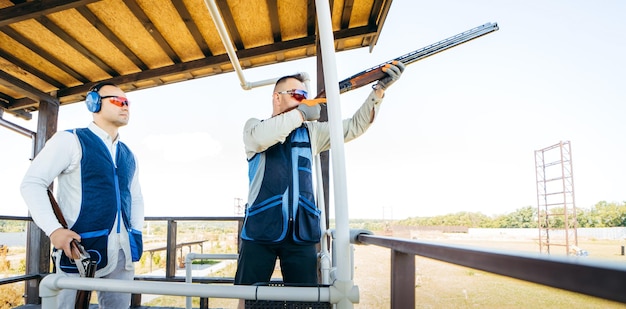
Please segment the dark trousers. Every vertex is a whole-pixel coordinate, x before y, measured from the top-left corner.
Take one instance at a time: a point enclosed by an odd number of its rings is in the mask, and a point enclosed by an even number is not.
[[[251,285],[257,283],[264,283],[269,282],[275,267],[276,259],[280,259],[280,265],[284,283],[298,285],[314,285],[318,283],[317,270],[317,250],[315,244],[301,245],[294,243],[293,240],[287,240],[278,244],[261,244],[251,241],[242,240],[235,279],[235,284],[240,285]]]

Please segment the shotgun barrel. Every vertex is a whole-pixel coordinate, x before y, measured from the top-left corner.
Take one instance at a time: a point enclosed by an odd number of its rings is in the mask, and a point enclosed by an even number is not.
[[[464,43],[490,33],[499,29],[497,23],[487,23],[471,29],[448,38],[406,54],[363,71],[339,82],[340,94],[364,86],[380,79],[388,75],[381,69],[388,64],[392,64],[396,61],[400,61],[407,65],[423,59],[453,47]],[[306,104],[311,105],[326,102],[320,98],[325,98],[325,92],[323,89],[313,100],[304,100]]]

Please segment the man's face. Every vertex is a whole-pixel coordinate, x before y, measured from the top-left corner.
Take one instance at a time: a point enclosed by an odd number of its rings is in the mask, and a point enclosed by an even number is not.
[[[298,80],[294,78],[289,78],[282,83],[276,87],[274,94],[273,92],[274,114],[275,115],[294,109],[301,103],[289,93],[278,93],[295,89],[304,90],[306,89],[304,84]]]
[[[124,92],[117,87],[110,85],[105,85],[100,89],[99,93],[101,97],[101,109],[98,113],[100,118],[105,121],[118,127],[128,124],[129,120],[129,110],[128,101]]]

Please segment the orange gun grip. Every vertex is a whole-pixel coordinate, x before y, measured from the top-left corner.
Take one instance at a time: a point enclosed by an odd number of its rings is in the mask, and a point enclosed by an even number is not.
[[[305,99],[300,102],[303,103],[309,106],[313,106],[317,104],[322,104],[327,102],[326,98],[318,98],[314,99]]]

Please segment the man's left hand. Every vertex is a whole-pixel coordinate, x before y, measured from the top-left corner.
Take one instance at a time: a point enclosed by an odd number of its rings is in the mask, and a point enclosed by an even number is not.
[[[405,68],[405,66],[402,62],[398,61],[394,61],[390,64],[387,64],[382,70],[389,76],[380,79],[377,84],[384,90],[385,90],[396,81],[400,78]]]

